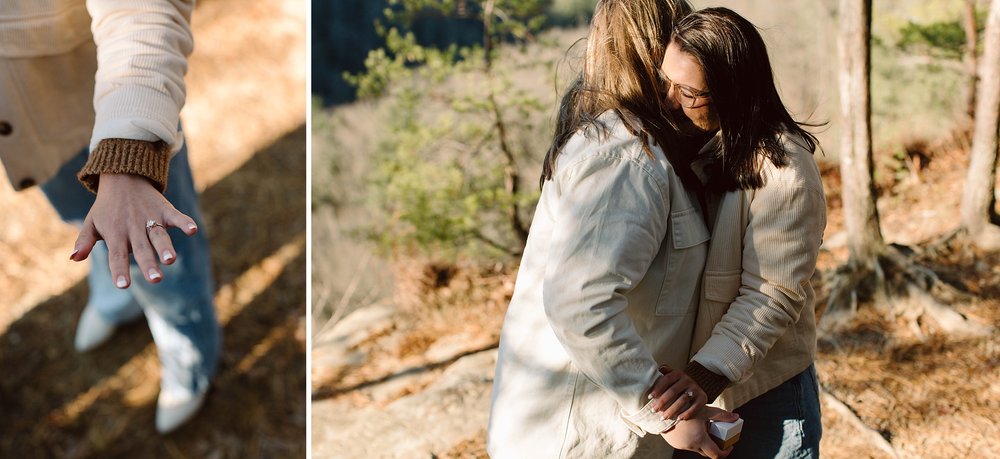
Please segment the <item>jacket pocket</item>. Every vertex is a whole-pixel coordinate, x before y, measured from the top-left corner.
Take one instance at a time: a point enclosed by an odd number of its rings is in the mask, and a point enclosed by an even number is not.
[[[706,271],[704,278],[704,290],[706,299],[715,302],[723,303],[727,306],[733,302],[738,295],[742,280],[741,278],[742,274],[741,270],[718,272],[712,272]]]
[[[688,314],[696,303],[697,287],[703,270],[707,253],[707,242],[710,237],[708,229],[694,207],[671,213],[670,219],[669,242],[664,273],[664,279],[656,309],[656,316],[682,316]]]
[[[696,323],[691,344],[691,356],[693,357],[711,337],[714,328],[722,319],[739,293],[739,289],[742,284],[742,270],[735,270],[731,271],[706,271],[703,280],[704,300],[699,303]]]

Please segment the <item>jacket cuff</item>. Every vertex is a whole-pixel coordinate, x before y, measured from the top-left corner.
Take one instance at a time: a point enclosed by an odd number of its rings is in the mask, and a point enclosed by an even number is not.
[[[128,139],[103,139],[90,154],[87,162],[78,174],[78,178],[85,188],[96,194],[98,190],[100,175],[105,173],[138,175],[149,179],[157,190],[161,193],[165,191],[170,160],[169,145],[162,141],[153,142]]]
[[[706,368],[696,361],[692,360],[683,371],[696,382],[705,392],[708,399],[708,403],[712,403],[732,382],[724,376],[719,375]]]
[[[655,399],[648,402],[637,413],[627,414],[620,412],[620,416],[632,432],[641,437],[648,433],[658,434],[667,430],[674,426],[678,421],[674,419],[664,420],[659,413],[653,412],[651,407]]]

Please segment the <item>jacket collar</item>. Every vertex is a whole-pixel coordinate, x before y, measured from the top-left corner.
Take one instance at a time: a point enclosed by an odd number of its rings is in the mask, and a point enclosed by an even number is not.
[[[692,171],[704,187],[707,186],[711,175],[717,172],[717,168],[721,162],[719,155],[721,148],[721,131],[710,138],[700,149],[690,165]]]

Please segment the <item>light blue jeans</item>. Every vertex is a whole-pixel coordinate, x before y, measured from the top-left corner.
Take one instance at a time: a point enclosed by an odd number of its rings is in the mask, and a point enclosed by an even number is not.
[[[213,305],[214,286],[208,245],[203,229],[193,236],[187,236],[177,229],[168,228],[169,234],[178,259],[171,265],[161,265],[163,279],[157,284],[147,283],[134,259],[131,260],[131,287],[126,290],[117,289],[112,281],[108,263],[108,251],[103,242],[98,243],[90,256],[91,266],[87,281],[90,289],[88,303],[108,322],[118,324],[137,316],[140,311],[145,314],[161,363],[161,391],[195,394],[206,390],[216,370],[221,344],[220,331]],[[96,198],[77,181],[76,174],[86,162],[89,153],[85,150],[61,167],[58,174],[40,187],[62,219],[73,224],[81,225]],[[165,198],[178,209],[195,220],[199,228],[204,228],[185,147],[171,160]]]

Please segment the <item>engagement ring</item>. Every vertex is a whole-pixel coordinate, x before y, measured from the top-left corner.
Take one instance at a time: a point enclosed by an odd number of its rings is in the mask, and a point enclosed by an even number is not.
[[[161,224],[151,219],[152,220],[147,220],[145,227],[147,231],[148,232],[151,228],[155,227],[166,228]]]

